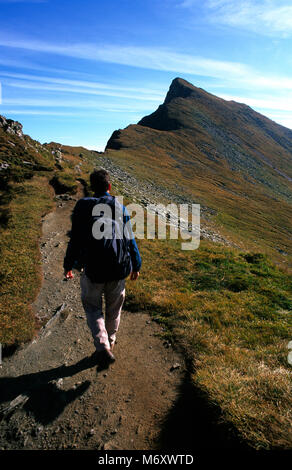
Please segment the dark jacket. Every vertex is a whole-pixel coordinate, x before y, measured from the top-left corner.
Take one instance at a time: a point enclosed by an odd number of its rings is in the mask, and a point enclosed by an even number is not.
[[[140,272],[141,264],[141,257],[131,229],[130,218],[125,207],[120,204],[116,199],[108,193],[98,197],[88,197],[80,199],[75,205],[72,216],[72,227],[69,241],[64,261],[64,270],[68,271],[75,267],[78,269],[84,268],[85,274],[94,282],[104,282],[126,278],[132,271]],[[125,229],[125,234],[119,240],[113,231],[113,240],[107,240],[104,238],[100,240],[96,240],[93,235],[93,224],[97,218],[93,216],[92,211],[97,204],[106,204],[111,207],[114,221],[115,219],[115,208],[118,208],[122,216],[123,229],[127,223],[128,233]]]

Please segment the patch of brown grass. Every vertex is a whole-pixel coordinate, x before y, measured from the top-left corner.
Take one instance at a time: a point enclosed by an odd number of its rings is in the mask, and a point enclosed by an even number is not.
[[[35,331],[37,324],[30,306],[35,298],[41,283],[41,273],[40,256],[38,243],[41,232],[41,217],[53,208],[53,191],[45,177],[36,176],[30,180],[14,186],[14,196],[9,206],[11,216],[6,229],[1,229],[1,240],[0,244],[1,256],[0,276],[2,281],[0,291],[0,342],[4,345],[10,345],[22,343],[31,339]]]
[[[185,354],[194,363],[192,377],[194,384],[204,390],[212,403],[216,403],[222,409],[222,420],[233,423],[242,438],[256,449],[292,448],[291,423],[291,368],[287,362],[287,344],[290,339],[292,302],[292,275],[278,268],[264,254],[246,253],[202,240],[199,249],[192,252],[182,252],[178,241],[138,240],[143,262],[142,274],[137,283],[128,282],[126,308],[134,310],[146,310],[165,326],[164,336],[182,346]]]

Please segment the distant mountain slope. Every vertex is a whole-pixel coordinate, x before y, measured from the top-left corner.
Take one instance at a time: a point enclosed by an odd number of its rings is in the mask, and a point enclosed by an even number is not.
[[[82,347],[82,329],[76,322],[80,316],[80,306],[75,303],[79,276],[71,283],[62,282],[62,263],[74,200],[69,194],[55,196],[52,185],[57,193],[78,191],[74,199],[83,194],[78,182],[84,182],[95,164],[109,170],[115,193],[125,195],[125,202],[139,202],[145,206],[152,202],[201,202],[204,206],[203,239],[197,251],[182,251],[180,240],[138,240],[144,266],[138,283],[127,283],[127,298],[125,306],[134,322],[123,325],[132,341],[118,344],[117,357],[123,381],[126,366],[135,384],[140,377],[133,376],[127,346],[133,347],[133,358],[138,358],[130,327],[146,330],[139,344],[142,354],[140,376],[158,390],[144,352],[149,349],[150,322],[145,317],[145,312],[163,326],[161,352],[177,345],[185,355],[186,364],[174,362],[164,369],[166,375],[182,372],[183,380],[179,389],[179,396],[166,419],[161,438],[155,441],[159,446],[165,442],[169,448],[181,444],[190,448],[211,443],[227,450],[244,448],[247,444],[257,449],[291,449],[291,429],[289,365],[287,361],[287,344],[290,339],[292,300],[292,276],[280,269],[258,251],[268,249],[282,261],[289,260],[291,249],[291,189],[289,166],[273,153],[264,155],[262,147],[252,148],[253,156],[233,160],[225,149],[237,132],[239,145],[247,149],[248,139],[242,144],[240,127],[219,127],[222,100],[218,100],[218,111],[211,113],[211,95],[198,91],[209,100],[204,112],[210,114],[208,131],[191,119],[192,111],[198,113],[200,99],[194,98],[191,85],[183,83],[182,97],[174,98],[170,92],[165,107],[174,106],[172,117],[161,122],[160,113],[171,113],[168,108],[142,120],[140,124],[114,134],[112,144],[120,150],[108,149],[103,156],[78,146],[74,148],[53,142],[43,145],[22,134],[22,124],[0,117],[0,173],[1,219],[0,242],[0,342],[3,346],[3,355],[11,353],[18,344],[30,340],[42,322],[51,319],[36,341],[3,364],[2,403],[1,407],[3,447],[47,448],[82,447],[84,442],[93,448],[112,448],[113,440],[107,424],[94,411],[91,424],[88,420],[92,400],[76,400],[74,367],[84,363],[87,347]],[[72,434],[65,433],[68,439],[62,440],[58,430],[76,407],[81,438],[75,442]],[[140,396],[131,396],[139,405],[136,411],[131,405],[134,431],[145,413]],[[281,135],[268,139],[264,131],[259,136],[288,158],[288,152],[281,148]],[[257,244],[256,253],[231,247],[224,231],[242,242],[244,249]],[[123,415],[118,424],[121,447],[130,435]],[[37,357],[33,371],[25,360],[27,350]],[[33,315],[32,305],[41,283],[42,273],[45,279],[42,291],[34,305],[37,317]],[[43,217],[56,205],[57,211],[46,216],[42,240],[40,236]],[[268,160],[268,165],[255,159],[258,151]],[[209,231],[209,226],[214,218],[218,231]],[[189,433],[187,423],[195,423],[194,432]],[[34,432],[39,421],[45,424],[39,432]],[[66,378],[65,388],[59,387],[60,378]],[[74,334],[79,347],[71,348]],[[88,440],[90,430],[95,429],[93,440]],[[254,175],[250,169],[250,163],[259,171]],[[50,334],[47,349],[42,342]],[[167,395],[171,390],[164,385],[162,392]],[[42,398],[45,392],[47,406],[43,407]],[[159,362],[153,362],[154,369],[159,371]],[[155,402],[146,405],[155,411]],[[69,368],[58,366],[69,361]],[[73,372],[72,384],[66,381]],[[70,333],[70,315],[74,327]],[[89,390],[93,398],[98,390]],[[152,128],[149,124],[171,130]],[[219,143],[223,149],[218,158]],[[14,377],[10,377],[9,362]],[[68,391],[69,401],[63,398]],[[277,163],[277,171],[271,169]],[[190,123],[182,125],[184,119]],[[112,384],[116,388],[116,378]]]
[[[64,146],[58,143],[52,142],[48,144],[42,144],[34,140],[28,135],[23,134],[22,126],[19,122],[0,116],[0,169],[1,189],[7,192],[9,182],[19,182],[33,177],[41,172],[51,178],[58,172],[59,178],[63,174],[75,181],[78,176],[86,176],[88,172],[88,161],[91,167],[96,157],[96,153],[88,150],[82,147],[74,147]]]
[[[280,253],[292,252],[291,232],[292,228],[292,131],[277,124],[244,104],[224,100],[194,86],[181,78],[176,78],[172,83],[163,104],[153,113],[145,117],[137,124],[114,132],[108,142],[105,153],[119,164],[129,168],[142,179],[153,180],[172,189],[174,194],[184,193],[192,200],[215,210],[217,214],[215,221],[222,229],[232,233],[234,238],[274,252],[275,257]]]

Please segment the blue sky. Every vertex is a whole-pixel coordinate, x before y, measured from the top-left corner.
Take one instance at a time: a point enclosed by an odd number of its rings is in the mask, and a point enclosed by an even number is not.
[[[78,0],[0,0],[0,81],[2,88],[2,101],[0,105],[0,114],[22,122],[25,133],[42,142],[55,141],[70,145],[80,145],[102,151],[113,131],[133,123],[155,110],[163,100],[173,78],[179,76],[215,95],[245,103],[279,123],[292,129],[292,40],[292,2],[287,0],[106,0]]]

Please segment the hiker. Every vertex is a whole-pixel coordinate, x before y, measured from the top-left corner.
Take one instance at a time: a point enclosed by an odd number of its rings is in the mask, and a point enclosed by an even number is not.
[[[82,302],[87,318],[87,322],[92,334],[96,351],[94,355],[98,362],[114,363],[113,350],[120,321],[121,312],[125,297],[125,280],[129,274],[132,281],[137,280],[141,266],[141,257],[131,229],[130,218],[124,206],[120,204],[116,198],[110,195],[111,185],[108,172],[104,170],[94,170],[90,177],[90,183],[95,197],[84,197],[77,202],[73,211],[71,235],[64,260],[64,273],[67,280],[75,276],[71,273],[74,267],[82,271],[80,281]],[[103,313],[102,293],[104,294],[105,304],[105,319]],[[110,209],[111,218],[105,216]]]

